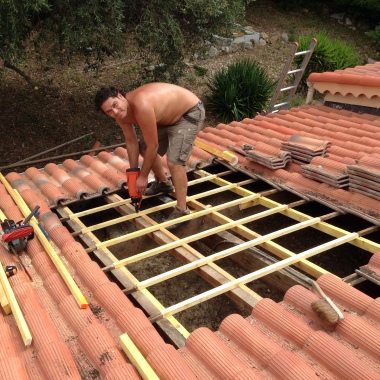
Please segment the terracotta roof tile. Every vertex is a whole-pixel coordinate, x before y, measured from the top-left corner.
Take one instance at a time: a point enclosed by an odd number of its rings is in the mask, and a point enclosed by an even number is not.
[[[307,81],[313,83],[313,87],[322,93],[327,94],[325,97],[326,100],[340,103],[345,102],[349,104],[356,104],[370,107],[379,108],[380,66],[378,61],[374,63],[342,70],[337,70],[333,72],[321,73],[311,73]]]

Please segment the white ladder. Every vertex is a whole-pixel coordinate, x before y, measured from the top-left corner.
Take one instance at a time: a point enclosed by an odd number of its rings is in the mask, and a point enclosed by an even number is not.
[[[293,45],[291,51],[285,64],[273,95],[268,108],[264,113],[276,113],[280,110],[284,109],[288,109],[291,101],[295,93],[310,59],[315,47],[318,41],[313,37],[307,50],[299,52],[297,52],[299,46],[296,41]],[[298,69],[290,70],[295,56],[304,55],[303,62],[302,60],[301,64]],[[284,84],[288,75],[296,74],[293,84],[287,87],[282,87]],[[280,94],[288,91],[288,95],[286,101],[276,104]]]

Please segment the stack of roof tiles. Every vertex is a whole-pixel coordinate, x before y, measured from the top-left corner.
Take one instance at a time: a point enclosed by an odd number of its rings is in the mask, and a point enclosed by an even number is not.
[[[305,164],[309,163],[315,157],[319,156],[326,157],[327,153],[331,146],[331,142],[327,141],[323,141],[312,138],[306,138],[302,136],[296,135],[292,135],[289,140],[281,144],[282,149],[290,152],[293,162],[301,164]]]
[[[348,172],[349,178],[349,184],[350,188],[358,192],[374,198],[380,201],[380,154],[375,156],[366,156],[360,159],[356,165],[347,165]]]
[[[344,188],[348,187],[349,183],[349,179],[347,167],[344,163],[339,162],[322,157],[316,157],[311,160],[310,165],[302,165],[301,167],[302,175],[308,178],[313,179],[317,181],[326,183],[334,187],[339,188]]]

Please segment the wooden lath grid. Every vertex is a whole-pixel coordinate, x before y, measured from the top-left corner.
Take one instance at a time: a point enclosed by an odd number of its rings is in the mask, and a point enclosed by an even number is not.
[[[194,211],[189,215],[170,222],[156,223],[150,216],[156,212],[172,207],[177,202],[171,201],[162,205],[147,208],[136,214],[129,199],[125,200],[116,195],[104,197],[109,204],[74,214],[68,207],[58,210],[67,222],[75,225],[73,235],[81,237],[88,244],[87,252],[93,252],[103,263],[105,272],[111,271],[114,273],[121,270],[128,280],[125,284],[125,293],[134,294],[138,291],[143,292],[155,307],[156,313],[150,313],[152,322],[166,318],[176,325],[180,326],[172,315],[221,294],[225,294],[249,311],[261,297],[247,287],[247,283],[291,265],[295,266],[313,278],[317,278],[328,271],[307,260],[308,258],[342,244],[348,243],[372,253],[379,251],[380,245],[362,237],[360,232],[349,232],[329,224],[327,220],[337,216],[337,211],[315,218],[298,211],[293,208],[307,201],[301,200],[287,204],[280,204],[265,196],[279,190],[270,190],[257,194],[242,187],[254,180],[250,179],[237,183],[232,183],[217,175],[202,171],[196,171],[198,178],[189,182],[189,187],[207,182],[213,184],[216,188],[187,197],[187,203]],[[184,273],[196,269],[202,276],[202,271],[211,270],[225,277],[218,283],[214,278],[211,282],[215,288],[166,308],[157,302],[147,289],[151,286],[176,277]],[[261,247],[278,257],[281,261],[236,279],[218,266],[217,261],[224,257],[228,257],[244,250],[256,246]],[[141,282],[129,272],[125,266],[168,251],[177,253],[187,264]],[[274,242],[277,237],[288,235],[296,231],[301,231],[309,227],[315,228],[331,237],[330,241],[297,254]],[[244,239],[243,243],[205,257],[188,244],[223,231],[229,231]],[[144,236],[155,239],[160,246],[118,261],[108,248],[116,244]],[[167,230],[166,227],[179,221],[194,220],[206,216],[217,222],[216,226],[183,238],[178,237]],[[261,236],[244,224],[276,214],[281,214],[291,219],[294,223],[290,226]],[[99,241],[92,232],[124,221],[130,221],[136,224],[139,230],[105,241]],[[118,210],[123,216],[92,226],[85,226],[79,219],[112,208]],[[226,192],[233,192],[237,198],[224,203],[212,206],[201,203],[202,198],[210,197],[217,194],[226,194]],[[234,221],[222,213],[232,207],[237,207],[241,210],[251,210],[255,212],[255,207],[260,206],[265,209]],[[181,325],[182,334],[186,337],[186,332]],[[203,276],[210,280],[210,274]]]

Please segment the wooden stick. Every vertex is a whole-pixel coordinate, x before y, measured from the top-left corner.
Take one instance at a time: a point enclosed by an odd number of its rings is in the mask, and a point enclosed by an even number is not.
[[[3,287],[1,283],[0,284],[0,303],[6,315],[10,314],[12,310],[5,292]]]
[[[16,321],[17,325],[22,337],[25,346],[29,346],[32,342],[32,337],[29,329],[19,306],[9,282],[4,270],[1,261],[0,264],[0,279],[1,283],[11,307],[12,312]]]
[[[108,210],[109,209],[124,205],[130,202],[130,198],[123,200],[109,204],[104,205],[100,206],[87,210],[81,211],[82,212],[73,213],[67,218],[71,219],[79,218],[85,216],[86,216]],[[188,186],[189,186],[195,185],[210,180],[217,177],[218,176],[214,175],[208,174],[207,176],[199,178],[195,180],[191,181],[189,181]],[[143,196],[143,199],[149,198],[153,196]],[[133,214],[134,216],[137,214]]]
[[[245,284],[293,264],[297,262],[308,258],[332,248],[358,238],[358,233],[351,233],[344,236],[305,251],[256,271],[241,277],[226,284],[221,285],[215,288],[181,302],[168,308],[163,312],[161,314],[149,319],[153,322],[184,310],[190,307],[217,296],[226,292],[242,284]]]
[[[166,209],[174,206],[178,202],[175,200],[161,205],[155,206],[145,210],[140,210],[139,213],[134,213],[116,218],[108,221],[104,222],[91,226],[86,227],[81,230],[76,231],[71,235],[76,236],[90,232],[116,224],[143,216],[152,213]],[[238,186],[234,184],[230,184],[225,186],[210,190],[206,192],[201,193],[191,196],[187,197],[186,200],[188,202],[199,198],[217,194],[218,193],[229,190],[233,189]],[[123,203],[124,205],[127,203]]]
[[[121,236],[96,244],[96,247],[90,247],[89,250],[99,249],[121,243],[137,237],[142,236],[174,224],[179,223],[199,217],[209,214],[215,211],[238,205],[242,203],[248,202],[261,196],[258,194],[254,194],[249,196],[242,198],[237,199],[230,202],[199,211],[178,218],[173,220],[166,221],[160,224],[155,225]]]
[[[130,338],[127,333],[120,336],[120,343],[123,350],[133,365],[137,370],[142,378],[142,379],[147,380],[159,380],[159,378],[147,361]]]
[[[115,262],[111,265],[107,267],[103,268],[103,271],[107,271],[115,269],[132,263],[158,254],[175,248],[191,242],[196,241],[208,236],[221,232],[239,225],[247,223],[273,214],[281,211],[288,207],[287,205],[283,205],[272,209],[266,210],[262,212],[255,214],[249,216],[241,219],[217,226],[215,227],[198,233],[169,243],[164,245],[144,252]]]
[[[88,304],[85,298],[74,281],[67,269],[44,234],[39,227],[35,217],[32,217],[29,223],[33,228],[35,234],[38,238],[48,254],[62,278],[68,287],[81,309],[87,308]],[[18,191],[12,188],[8,182],[0,172],[0,179],[15,202],[25,217],[30,214],[30,210],[21,196]]]
[[[212,154],[217,157],[222,159],[228,162],[233,166],[237,164],[238,162],[238,157],[232,153],[228,151],[222,151],[215,148],[211,146],[206,144],[200,140],[196,139],[194,143],[196,146]]]
[[[320,287],[318,283],[316,281],[312,281],[312,284],[315,289],[318,293],[331,307],[338,315],[338,318],[341,320],[345,319],[342,313],[339,309],[333,302],[330,298],[326,296],[326,295]]]
[[[231,255],[241,251],[247,249],[292,232],[300,230],[304,228],[320,222],[320,218],[317,217],[273,232],[266,235],[263,235],[255,239],[251,240],[230,248],[216,253],[184,265],[146,280],[139,283],[136,287],[139,290],[148,286],[151,286],[160,282],[166,280],[175,276],[209,263]]]

